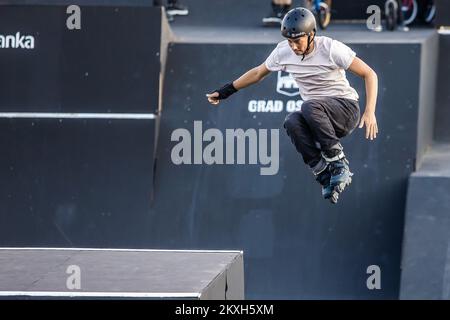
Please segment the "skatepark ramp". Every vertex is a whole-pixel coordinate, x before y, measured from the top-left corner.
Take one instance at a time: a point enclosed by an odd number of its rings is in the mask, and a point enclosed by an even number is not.
[[[166,69],[155,190],[155,210],[160,213],[154,221],[153,229],[161,243],[166,236],[175,247],[242,248],[246,255],[246,298],[397,298],[399,293],[401,248],[408,178],[432,138],[434,90],[429,94],[424,83],[434,88],[436,67],[426,69],[421,62],[437,56],[438,36],[432,31],[405,35],[401,33],[380,35],[361,30],[345,33],[330,31],[326,34],[348,44],[378,72],[380,85],[377,115],[381,131],[377,140],[367,142],[361,129],[342,141],[356,178],[338,204],[333,206],[321,198],[319,186],[296,152],[282,127],[284,117],[301,106],[301,100],[283,73],[274,73],[257,85],[240,91],[216,107],[209,105],[204,95],[251,68],[262,63],[280,39],[266,34],[253,33],[253,41],[248,42],[245,34],[224,30],[223,37],[213,37],[210,32],[194,33],[176,27],[176,35],[180,41],[170,44]],[[177,128],[187,132],[193,145],[210,128],[222,133],[224,145],[226,129],[266,130],[269,138],[271,130],[279,130],[279,166],[275,175],[260,175],[262,165],[213,164],[207,166],[202,158],[198,158],[198,164],[175,164],[171,154],[177,142],[170,140]],[[382,271],[382,290],[369,290],[367,286],[368,266],[377,265]],[[350,74],[349,79],[359,93],[364,94],[364,82]],[[194,163],[194,153],[202,151],[192,151],[190,160]]]
[[[441,33],[439,56],[436,92],[436,108],[434,142],[427,150],[417,171],[413,173],[409,179],[402,261],[401,299],[450,299],[450,199],[448,191],[450,187],[450,97],[448,91],[450,80],[450,59],[448,53],[450,49],[450,35]]]
[[[423,249],[430,253],[433,243],[416,243],[433,229],[436,241],[445,240],[447,199],[443,190],[448,189],[448,180],[443,165],[448,153],[447,147],[436,143],[450,143],[448,87],[448,40],[433,30],[384,33],[372,33],[362,24],[332,26],[323,34],[345,42],[378,73],[379,81],[377,116],[380,131],[376,140],[364,139],[364,130],[357,129],[342,141],[354,175],[353,183],[335,206],[323,200],[319,186],[284,132],[283,122],[288,113],[301,109],[302,101],[291,78],[282,72],[273,73],[259,84],[239,92],[217,106],[209,105],[204,95],[264,61],[280,39],[279,30],[258,28],[261,15],[266,13],[268,2],[186,0],[192,15],[175,20],[172,36],[160,10],[143,5],[128,6],[119,1],[111,6],[100,0],[82,6],[84,21],[81,30],[66,30],[66,1],[46,6],[3,6],[0,11],[0,30],[12,39],[20,31],[21,35],[34,37],[34,48],[9,48],[0,50],[2,69],[0,76],[0,131],[1,158],[0,245],[10,247],[146,248],[184,250],[236,250],[245,254],[245,297],[249,299],[348,299],[398,299],[402,288],[412,288],[408,268],[423,258]],[[360,95],[360,108],[364,111],[364,81],[349,73],[348,78]],[[366,282],[375,266],[381,271],[381,289],[370,289]],[[449,249],[440,243],[432,267],[440,270],[449,264],[441,256]],[[413,239],[424,212],[433,212],[418,239]],[[433,293],[443,296],[448,292],[441,275]],[[205,12],[216,12],[214,23],[208,26]],[[188,147],[179,152],[181,136]],[[252,8],[256,9],[247,20],[242,18]],[[428,173],[438,171],[438,178]],[[404,236],[405,210],[407,226]]]
[[[95,0],[80,8],[80,30],[67,27],[67,1],[53,1],[52,5],[1,5],[0,10],[0,33],[7,39],[25,38],[29,46],[9,41],[0,51],[1,72],[0,77],[0,124],[2,153],[0,170],[1,192],[3,199],[0,203],[0,245],[23,246],[90,246],[123,247],[135,245],[146,230],[141,221],[146,218],[150,209],[153,192],[154,154],[164,57],[166,50],[162,47],[168,36],[160,8],[146,7],[96,5]]]
[[[229,300],[244,299],[243,266],[242,251],[166,250],[95,249],[83,248],[38,248],[0,248],[0,299],[127,299],[172,299]]]

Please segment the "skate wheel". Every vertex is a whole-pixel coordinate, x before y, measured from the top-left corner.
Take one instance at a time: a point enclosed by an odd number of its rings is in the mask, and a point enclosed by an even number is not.
[[[339,194],[337,192],[333,192],[330,198],[330,202],[334,204],[336,204],[338,200]]]
[[[347,183],[343,183],[339,184],[336,188],[336,189],[338,193],[342,193],[344,191],[346,184]]]

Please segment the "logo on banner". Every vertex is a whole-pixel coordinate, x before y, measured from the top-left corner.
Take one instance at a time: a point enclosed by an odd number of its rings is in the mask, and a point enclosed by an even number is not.
[[[22,35],[18,32],[14,35],[1,35],[0,33],[0,48],[10,48],[19,49],[17,48],[26,49],[34,49],[34,45],[35,41],[34,37],[30,35]]]
[[[283,71],[279,71],[278,74],[276,91],[281,94],[291,97],[299,95],[299,89],[297,84],[293,77],[288,73]]]
[[[252,113],[278,113],[284,111],[289,113],[301,110],[301,106],[303,102],[300,97],[287,100],[275,99],[253,99],[248,102],[248,111]],[[300,96],[298,85],[289,73],[283,71],[279,71],[277,76],[277,80],[276,89],[277,93],[290,97]]]

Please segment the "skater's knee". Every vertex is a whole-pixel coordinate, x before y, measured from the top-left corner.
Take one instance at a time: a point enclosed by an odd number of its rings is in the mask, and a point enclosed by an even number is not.
[[[302,114],[306,119],[310,119],[313,115],[317,113],[319,105],[313,101],[307,101],[303,102],[301,109]]]
[[[298,126],[299,121],[298,118],[297,114],[293,113],[292,113],[288,115],[287,115],[284,121],[284,123],[283,125],[286,130],[289,131]]]

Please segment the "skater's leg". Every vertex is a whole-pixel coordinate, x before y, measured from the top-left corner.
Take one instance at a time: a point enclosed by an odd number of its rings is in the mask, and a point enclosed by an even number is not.
[[[331,195],[332,190],[330,186],[330,180],[331,176],[327,168],[328,164],[322,157],[321,152],[313,138],[311,130],[302,115],[301,111],[300,111],[289,114],[285,119],[284,126],[288,135],[298,151],[302,156],[305,163],[310,167],[318,182],[322,185],[322,193],[323,197],[328,199]]]
[[[315,142],[313,138],[312,132],[305,120],[303,116],[301,111],[297,111],[290,114],[286,117],[284,123],[284,127],[293,144],[295,145],[296,149],[302,156],[303,160],[306,164],[312,168],[321,160],[321,150],[317,147]]]
[[[324,151],[331,149],[337,144],[339,143],[341,138],[351,133],[356,126],[359,118],[359,106],[356,101],[338,98],[325,98],[320,100],[316,99],[307,101],[302,104],[302,112],[303,116],[310,128],[316,141],[320,143],[321,150]]]
[[[337,202],[338,194],[342,192],[351,182],[351,178],[352,174],[348,166],[349,163],[344,154],[342,145],[340,143],[340,139],[353,131],[359,120],[359,106],[356,101],[345,99],[329,98],[318,100],[312,100],[305,102],[302,106],[302,110],[304,117],[312,131],[314,137],[321,145],[323,159],[329,164],[328,168],[331,175],[330,182],[330,186],[333,190],[330,198],[333,203]]]

